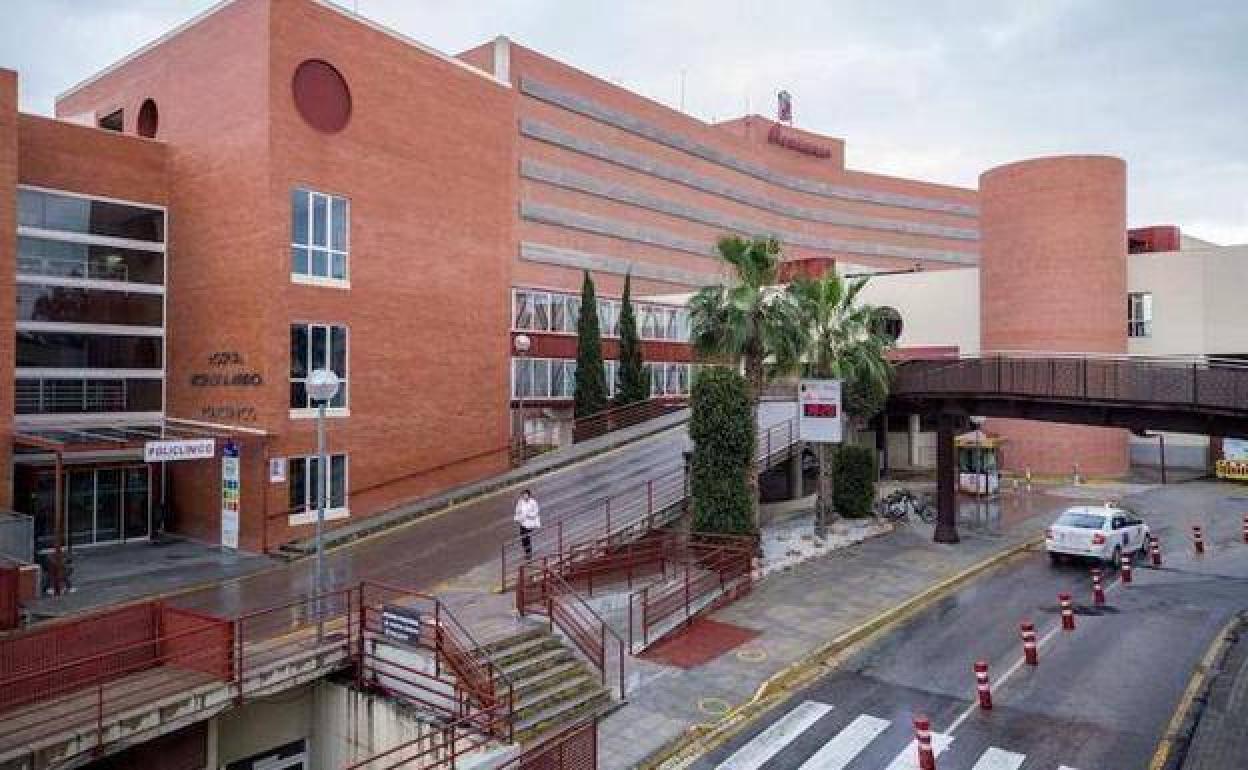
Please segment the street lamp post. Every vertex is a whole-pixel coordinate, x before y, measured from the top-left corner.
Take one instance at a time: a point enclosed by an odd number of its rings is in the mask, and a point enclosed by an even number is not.
[[[309,373],[306,386],[309,397],[317,403],[317,475],[317,512],[315,536],[316,546],[315,585],[316,604],[318,620],[318,640],[323,636],[323,614],[321,610],[321,597],[325,589],[323,568],[324,554],[323,531],[328,496],[329,472],[325,436],[325,420],[327,406],[338,393],[340,386],[340,379],[331,369],[316,369]]]
[[[525,387],[517,376],[517,388],[519,396],[520,436],[520,464],[527,462],[527,437],[525,393]],[[531,347],[531,338],[523,333],[513,337],[513,347],[518,357],[523,360],[527,355]],[[531,369],[528,373],[531,382],[532,376]]]

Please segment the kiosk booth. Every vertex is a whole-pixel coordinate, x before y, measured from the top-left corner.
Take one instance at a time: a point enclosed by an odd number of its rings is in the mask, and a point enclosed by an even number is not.
[[[983,496],[996,494],[999,490],[1000,478],[1000,449],[1004,440],[978,429],[955,437],[955,442],[958,458],[958,482],[960,491],[970,494]]]

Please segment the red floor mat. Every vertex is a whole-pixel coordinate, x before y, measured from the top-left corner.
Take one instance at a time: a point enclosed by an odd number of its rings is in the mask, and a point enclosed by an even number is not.
[[[736,648],[758,636],[761,632],[734,625],[699,617],[684,631],[663,641],[644,652],[638,657],[653,662],[688,669],[700,666]]]

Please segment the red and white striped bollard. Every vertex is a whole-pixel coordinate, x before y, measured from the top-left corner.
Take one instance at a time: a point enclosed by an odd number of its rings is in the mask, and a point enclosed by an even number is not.
[[[1194,524],[1192,528],[1195,551],[1197,555],[1203,555],[1205,551],[1204,546],[1202,527]]]
[[[1150,551],[1152,564],[1154,567],[1158,567],[1162,566],[1162,557],[1158,538],[1154,535],[1150,534]]]
[[[1105,604],[1105,595],[1102,580],[1102,571],[1098,567],[1092,570],[1092,578],[1094,601],[1094,605],[1101,606]]]
[[[1065,631],[1071,631],[1075,630],[1075,622],[1071,594],[1063,592],[1059,594],[1059,601],[1061,609],[1061,615],[1062,629]]]
[[[1025,663],[1034,666],[1038,664],[1038,657],[1036,635],[1034,624],[1029,621],[1024,621],[1020,623],[1020,632],[1023,646]]]
[[[930,720],[924,716],[916,716],[913,720],[918,757],[918,761],[920,770],[936,770],[935,757],[932,747],[932,739],[930,727]]]
[[[992,710],[992,703],[987,662],[982,660],[974,662],[974,671],[976,679],[976,687],[978,695],[978,700],[982,710]]]
[[[1120,558],[1121,564],[1121,582],[1125,585],[1132,583],[1132,559],[1131,554],[1123,553]]]

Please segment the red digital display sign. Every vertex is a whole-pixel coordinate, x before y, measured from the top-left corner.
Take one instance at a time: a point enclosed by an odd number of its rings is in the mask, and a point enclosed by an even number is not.
[[[838,415],[838,409],[836,404],[830,403],[805,403],[803,406],[803,416],[810,418],[836,418]]]

